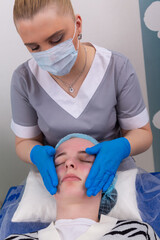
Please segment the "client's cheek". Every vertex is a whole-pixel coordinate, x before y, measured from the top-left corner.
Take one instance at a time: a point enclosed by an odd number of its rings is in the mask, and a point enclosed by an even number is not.
[[[59,167],[55,169],[57,170],[56,171],[58,179],[58,188],[59,186],[60,185],[64,174],[61,168]]]
[[[91,167],[85,167],[87,168],[83,168],[83,182],[85,183],[90,171]]]

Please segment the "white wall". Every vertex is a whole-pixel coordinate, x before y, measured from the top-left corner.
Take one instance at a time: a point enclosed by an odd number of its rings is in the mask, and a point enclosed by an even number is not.
[[[0,149],[0,201],[4,201],[3,200],[10,186],[12,186],[21,183],[27,175],[28,170],[28,166],[20,161],[16,156],[14,148],[14,136],[10,129],[11,110],[10,105],[10,83],[12,74],[15,68],[23,61],[29,57],[29,56],[16,32],[12,19],[12,15],[13,1],[6,0],[4,1],[0,1],[0,63],[0,87],[1,91],[0,96]]]
[[[73,5],[76,13],[80,13],[83,20],[83,41],[88,41],[107,48],[118,51],[126,55],[131,61],[139,77],[143,95],[146,105],[148,106],[145,80],[145,76],[143,56],[140,21],[138,0],[72,0]],[[30,56],[20,39],[15,29],[12,19],[12,13],[13,1],[6,0],[4,1],[0,1],[0,31],[1,35],[0,40],[0,87],[1,91],[0,98],[0,110],[1,114],[0,121],[0,199],[2,202],[9,188],[9,187],[17,184],[24,180],[28,172],[29,167],[24,163],[21,162],[16,156],[14,148],[14,136],[10,129],[11,110],[10,105],[10,84],[11,76],[15,68],[22,62],[29,58]],[[146,152],[136,157],[137,163],[140,166],[149,171],[154,171],[154,165],[153,163],[152,148]]]

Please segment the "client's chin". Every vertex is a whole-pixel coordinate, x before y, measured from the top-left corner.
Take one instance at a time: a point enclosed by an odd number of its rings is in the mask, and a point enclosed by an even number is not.
[[[88,198],[86,194],[86,189],[84,185],[84,183],[82,186],[82,181],[77,179],[73,180],[69,179],[67,180],[62,182],[60,186],[58,188],[57,193],[53,196],[55,196],[55,199],[59,201],[61,198],[64,201],[71,201],[69,202],[77,201],[75,202],[84,201],[82,200]]]

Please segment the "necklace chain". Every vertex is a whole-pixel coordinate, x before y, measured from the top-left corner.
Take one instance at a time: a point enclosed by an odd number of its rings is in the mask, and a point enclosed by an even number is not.
[[[74,79],[74,80],[71,84],[67,83],[63,80],[60,78],[56,76],[56,78],[62,82],[65,86],[67,86],[70,93],[72,93],[76,90],[73,88],[74,85],[78,80],[84,71],[86,66],[87,60],[87,52],[85,46],[83,46],[85,53],[85,63],[82,70],[79,75],[78,75],[76,79]]]

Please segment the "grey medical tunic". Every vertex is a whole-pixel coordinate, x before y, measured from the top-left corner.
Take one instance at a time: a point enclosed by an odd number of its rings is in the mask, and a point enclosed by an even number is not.
[[[149,120],[147,111],[142,97],[140,88],[136,74],[131,64],[127,58],[122,55],[94,45],[96,49],[96,53],[91,67],[76,97],[72,97],[63,90],[49,74],[38,66],[34,59],[29,60],[18,67],[13,74],[11,87],[12,120],[11,127],[17,137],[26,138],[31,138],[37,136],[42,132],[44,136],[45,144],[55,146],[58,141],[67,134],[76,132],[88,134],[100,141],[110,140],[121,136],[120,128],[127,130],[139,128],[147,124]],[[134,163],[130,156],[123,167],[127,169]],[[128,161],[129,167],[126,164]]]

